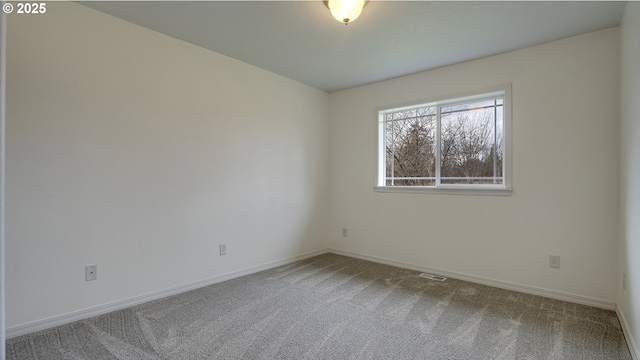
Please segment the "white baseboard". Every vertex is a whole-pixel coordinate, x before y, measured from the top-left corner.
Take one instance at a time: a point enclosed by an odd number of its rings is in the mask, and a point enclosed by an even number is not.
[[[623,329],[623,333],[627,342],[633,360],[640,360],[640,349],[636,343],[630,328],[623,311],[619,306],[616,306],[616,312],[621,323]]]
[[[472,275],[441,269],[427,267],[364,254],[341,250],[329,247],[328,252],[336,254],[384,264],[417,271],[431,273],[457,279],[504,289],[516,291],[575,303],[592,306],[609,310],[616,310],[616,303],[611,301],[558,291],[514,283]]]
[[[126,299],[88,308],[32,322],[11,327],[6,329],[6,339],[46,329],[122,309],[165,297],[174,295],[206,286],[240,277],[273,268],[327,253],[327,248],[314,251],[292,257],[267,263],[241,270],[218,275],[213,277],[175,287],[141,295]]]

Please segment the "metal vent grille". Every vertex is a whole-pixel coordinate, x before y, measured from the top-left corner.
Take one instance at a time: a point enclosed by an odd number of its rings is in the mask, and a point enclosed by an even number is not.
[[[425,273],[423,273],[419,275],[420,277],[429,279],[437,281],[444,281],[448,278],[442,276],[431,274]]]

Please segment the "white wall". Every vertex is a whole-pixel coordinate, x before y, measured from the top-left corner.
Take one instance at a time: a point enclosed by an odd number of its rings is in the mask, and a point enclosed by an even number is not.
[[[193,282],[325,248],[328,219],[328,94],[232,59],[165,36],[72,3],[48,2],[46,16],[15,16],[8,20],[7,99],[6,299],[7,329],[51,317]],[[98,264],[98,281],[84,282],[84,265]],[[218,256],[218,243],[227,243],[227,257]]]
[[[640,79],[640,2],[629,2],[626,7],[621,26],[620,46],[621,50],[620,62],[621,94],[621,183],[620,192],[621,204],[620,217],[621,221],[619,251],[619,274],[617,284],[617,298],[618,312],[627,330],[626,335],[636,359],[640,359],[640,300],[640,142]],[[626,284],[623,284],[623,278],[626,273]]]
[[[619,62],[618,27],[576,37],[330,94],[331,247],[348,252],[488,279],[565,293],[609,307],[614,307],[616,291],[618,218]],[[373,191],[376,156],[376,108],[423,100],[485,88],[512,82],[513,108],[513,195],[509,197],[379,193]],[[549,254],[561,255],[561,269],[549,269]],[[348,237],[341,237],[342,227],[348,228]]]

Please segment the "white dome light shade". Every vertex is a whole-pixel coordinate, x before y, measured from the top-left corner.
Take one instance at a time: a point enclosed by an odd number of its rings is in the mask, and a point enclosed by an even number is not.
[[[354,20],[359,17],[365,4],[365,0],[328,0],[327,5],[335,19],[342,22],[346,25]]]

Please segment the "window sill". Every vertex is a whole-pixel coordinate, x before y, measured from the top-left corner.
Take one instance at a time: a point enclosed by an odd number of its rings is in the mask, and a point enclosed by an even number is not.
[[[374,186],[374,192],[391,193],[410,193],[433,194],[456,195],[490,196],[511,196],[512,192],[512,189],[508,189],[497,187],[486,188],[462,187],[455,187],[451,186],[445,187],[410,186],[409,186]]]

